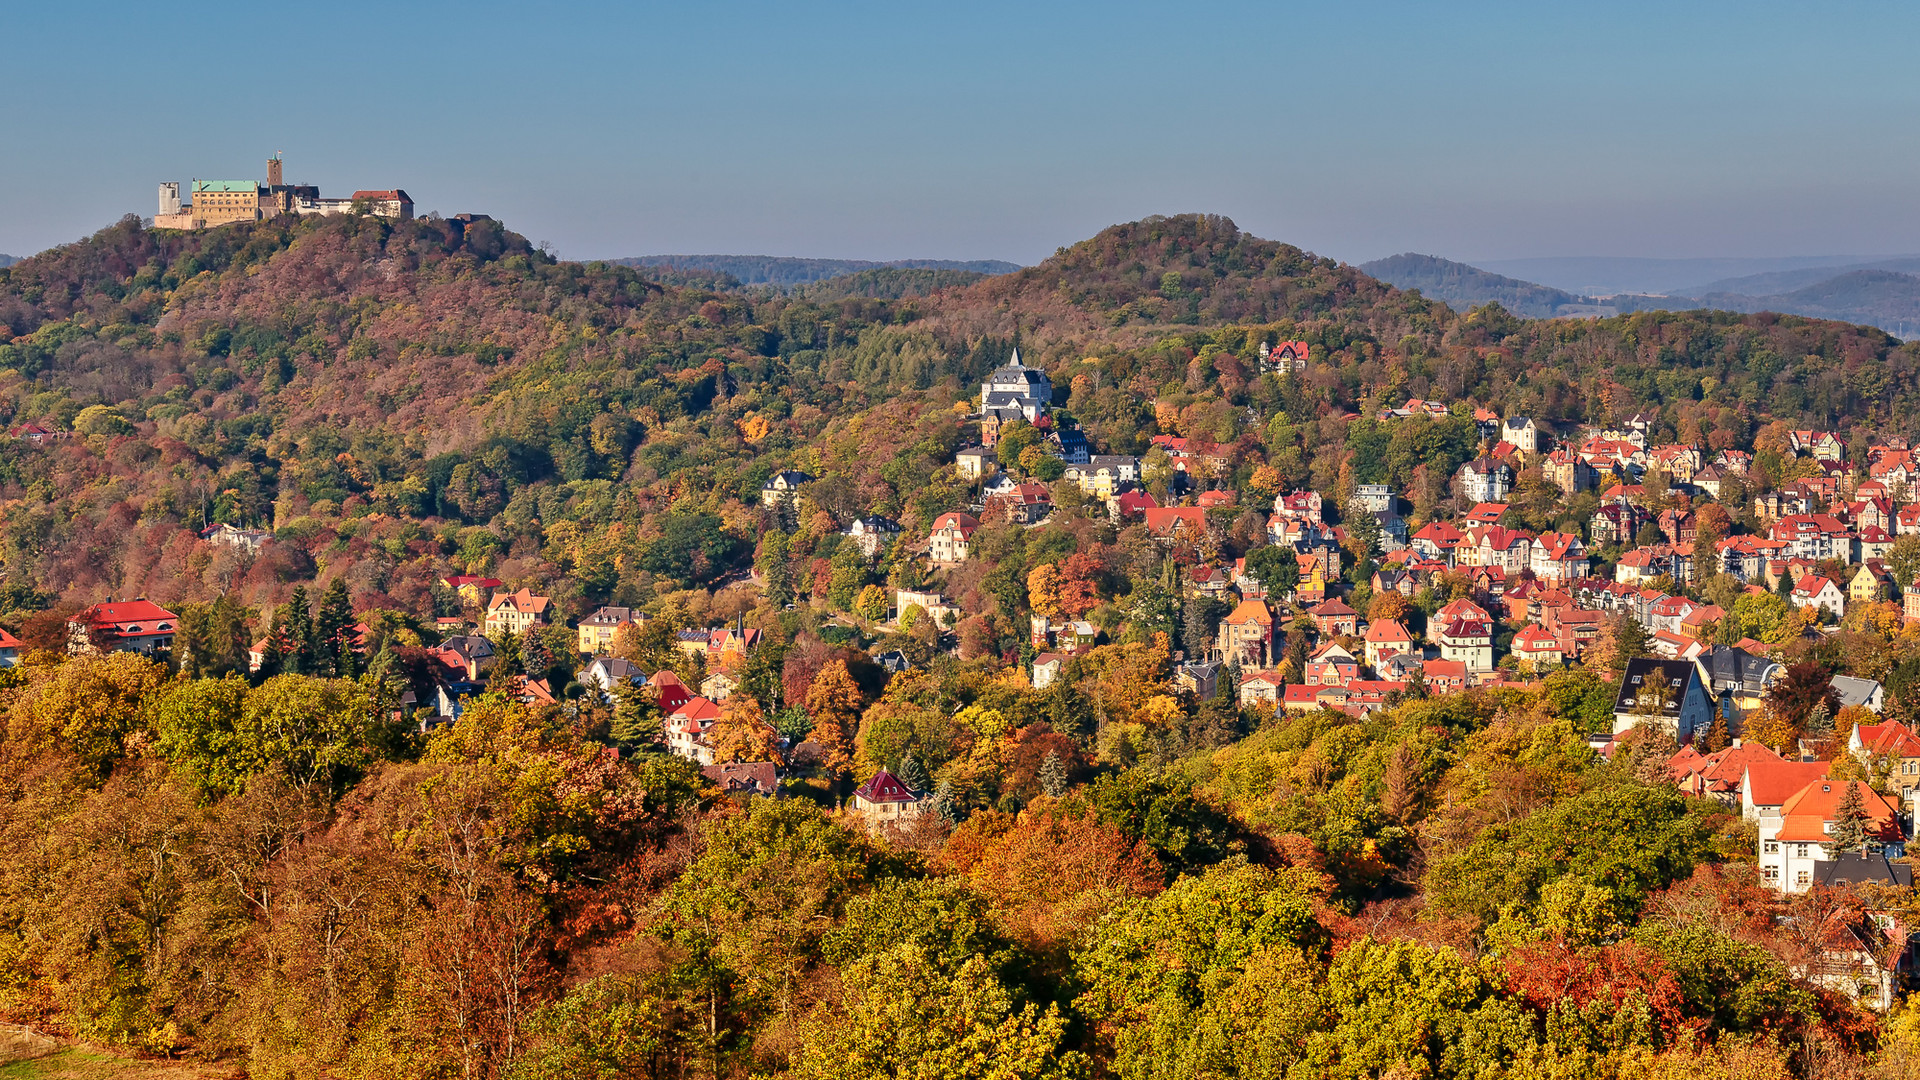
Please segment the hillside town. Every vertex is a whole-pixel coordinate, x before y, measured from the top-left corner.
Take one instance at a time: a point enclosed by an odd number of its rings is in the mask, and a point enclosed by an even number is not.
[[[1857,882],[1912,885],[1904,854],[1920,794],[1920,734],[1881,715],[1887,692],[1878,680],[1841,675],[1818,679],[1771,658],[1784,643],[1832,635],[1849,625],[1920,625],[1920,464],[1904,441],[1875,441],[1849,449],[1833,432],[1792,430],[1753,450],[1651,442],[1652,417],[1636,414],[1607,429],[1564,430],[1524,416],[1414,399],[1378,414],[1379,423],[1446,420],[1469,425],[1478,448],[1450,480],[1450,503],[1415,507],[1383,483],[1272,491],[1256,469],[1250,486],[1235,490],[1224,450],[1184,436],[1154,435],[1144,455],[1102,453],[1057,414],[1048,374],[1022,363],[1018,349],[983,381],[973,415],[979,441],[953,454],[953,473],[973,491],[971,506],[939,515],[921,536],[875,513],[848,514],[839,551],[895,567],[893,586],[865,585],[840,620],[845,641],[883,629],[919,646],[866,657],[888,677],[962,649],[957,628],[979,612],[944,586],[967,568],[983,528],[1044,526],[1064,499],[1098,512],[1113,531],[1136,531],[1180,571],[1163,599],[1182,609],[1181,648],[1168,652],[1170,682],[1192,706],[1222,703],[1259,715],[1332,711],[1358,719],[1414,698],[1541,687],[1566,670],[1616,671],[1605,721],[1587,739],[1602,757],[1650,732],[1670,746],[1663,773],[1682,792],[1722,802],[1756,827],[1755,856],[1767,883],[1785,892]],[[637,665],[634,644],[661,616],[633,607],[603,606],[564,626],[550,598],[476,573],[443,578],[452,614],[433,613],[436,642],[422,651],[394,715],[426,732],[456,721],[474,696],[501,690],[531,706],[591,697],[654,717],[656,746],[695,763],[724,790],[779,797],[787,780],[818,770],[833,749],[784,735],[756,703],[746,731],[723,732],[764,633],[744,624],[670,627],[678,668]],[[1114,631],[1090,617],[1092,586],[1053,575],[1026,581],[1034,614],[1016,669],[1031,688],[1045,690]],[[180,616],[143,599],[107,600],[68,620],[69,651],[170,652]],[[925,770],[908,756],[897,772],[878,768],[846,798],[846,810],[877,830],[899,830],[943,806]],[[819,516],[812,474],[787,467],[764,480],[760,508],[774,526]],[[568,687],[527,673],[494,677],[502,653],[545,650],[548,639],[568,642],[578,662]],[[1743,482],[1758,453],[1772,453],[1794,479],[1749,499]],[[251,671],[277,670],[298,645],[278,626],[249,651]],[[258,551],[273,534],[217,523],[201,533],[207,543]],[[1262,364],[1282,373],[1305,371],[1308,344],[1288,341],[1261,350]],[[1243,555],[1226,556],[1226,533],[1256,506],[1265,531]],[[365,656],[370,626],[343,621],[326,644]],[[1783,736],[1776,712],[1784,692],[1810,703],[1813,715]],[[12,429],[15,439],[51,444],[61,433],[31,422]],[[18,662],[23,643],[0,630],[0,665]],[[757,569],[726,588],[764,589]]]

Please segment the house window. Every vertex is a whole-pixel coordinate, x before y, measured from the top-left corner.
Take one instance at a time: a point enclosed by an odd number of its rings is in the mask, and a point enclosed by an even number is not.
[[[1807,886],[1810,881],[1810,873],[1806,870],[1802,870],[1796,873],[1795,882],[1796,886],[1803,887]]]
[[[1804,858],[1808,857],[1809,844],[1796,844],[1795,856],[1799,858]]]
[[[1772,866],[1763,867],[1763,876],[1769,880],[1776,880],[1779,875],[1779,868]]]
[[[1764,842],[1764,853],[1770,855],[1777,854],[1779,850],[1779,845],[1777,841],[1769,840]]]

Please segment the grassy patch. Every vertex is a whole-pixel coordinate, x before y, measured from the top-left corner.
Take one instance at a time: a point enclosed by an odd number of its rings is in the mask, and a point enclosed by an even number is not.
[[[47,1056],[0,1065],[0,1080],[198,1080],[222,1074],[207,1072],[196,1066],[123,1057],[87,1047],[71,1047]]]

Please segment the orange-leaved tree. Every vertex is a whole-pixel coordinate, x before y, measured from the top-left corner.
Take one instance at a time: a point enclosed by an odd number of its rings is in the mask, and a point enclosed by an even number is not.
[[[834,660],[823,666],[810,685],[806,699],[806,709],[813,723],[811,739],[823,749],[825,768],[837,777],[845,774],[852,760],[854,749],[853,734],[856,730],[863,702],[862,692],[852,677],[845,660]]]

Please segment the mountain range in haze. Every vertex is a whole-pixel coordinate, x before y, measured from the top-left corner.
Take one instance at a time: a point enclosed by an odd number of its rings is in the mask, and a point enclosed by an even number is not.
[[[1636,310],[1682,310],[1710,308],[1749,313],[1771,311],[1871,325],[1902,338],[1920,337],[1920,257],[1908,256],[1863,261],[1841,257],[1762,260],[1726,259],[1669,260],[1595,259],[1502,260],[1489,266],[1531,265],[1551,271],[1560,282],[1585,279],[1628,288],[1571,291],[1432,256],[1408,253],[1363,264],[1358,269],[1398,287],[1414,289],[1460,308],[1496,302],[1516,314],[1536,318],[1607,315]],[[1723,272],[1732,268],[1753,271],[1690,285],[1673,283],[1679,274]]]
[[[878,261],[739,255],[650,255],[610,260],[616,264],[639,268],[660,268],[723,274],[744,285],[771,285],[785,288],[870,270],[897,269],[956,271],[985,275],[1004,274],[1021,269],[1020,264],[999,260],[958,261],[933,259]]]
[[[9,256],[11,255],[0,254],[0,269],[19,261],[17,257]]]

